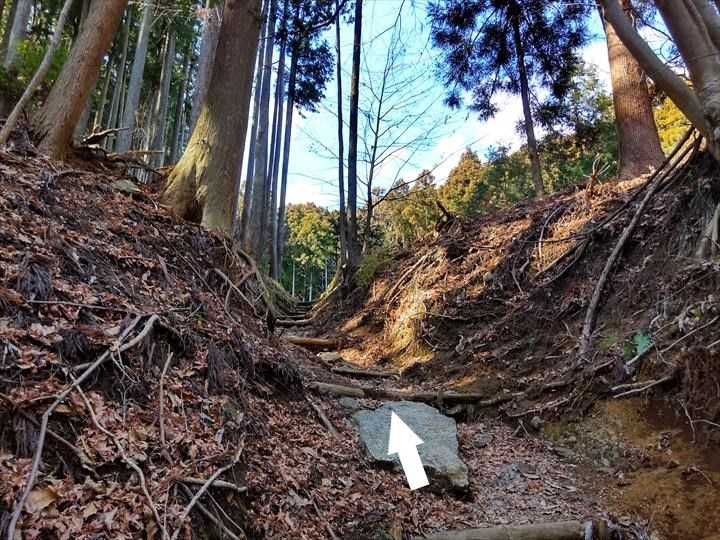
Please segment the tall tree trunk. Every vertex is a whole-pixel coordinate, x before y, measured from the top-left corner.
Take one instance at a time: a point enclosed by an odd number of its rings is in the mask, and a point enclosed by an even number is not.
[[[112,78],[112,68],[114,64],[114,59],[111,55],[107,60],[105,78],[97,106],[96,111],[93,128],[94,131],[103,127],[104,115],[110,83]]]
[[[175,56],[175,38],[174,31],[170,28],[166,37],[164,51],[164,58],[161,76],[158,98],[156,105],[156,119],[153,129],[152,145],[151,150],[157,152],[151,155],[150,161],[153,167],[162,167],[165,162],[165,146],[167,127],[167,118],[170,88]]]
[[[356,0],[354,28],[353,56],[352,65],[350,100],[349,137],[348,162],[348,212],[349,216],[347,233],[348,261],[351,271],[358,267],[360,260],[360,249],[358,235],[357,208],[357,190],[358,178],[357,171],[358,149],[359,88],[362,30],[362,10],[363,0]]]
[[[129,41],[130,30],[132,22],[132,10],[127,10],[122,32],[121,53],[116,69],[116,78],[112,96],[110,114],[107,125],[107,129],[113,129],[120,126],[121,118],[117,117],[122,114],[121,107],[121,99],[123,94]],[[112,138],[106,138],[106,148],[112,149]]]
[[[241,244],[246,247],[249,242],[251,209],[252,205],[253,179],[255,163],[255,149],[257,132],[259,123],[260,105],[262,91],[263,69],[264,54],[265,50],[264,46],[267,35],[268,18],[266,16],[269,1],[265,0],[263,6],[262,19],[263,23],[261,39],[257,49],[256,65],[254,73],[254,89],[252,111],[252,118],[251,122],[248,149],[248,161],[246,169],[245,185],[243,195],[243,203],[240,228],[241,230]]]
[[[265,238],[265,224],[267,213],[266,197],[268,184],[267,180],[268,148],[269,108],[271,93],[272,61],[274,49],[274,38],[277,7],[277,0],[271,0],[268,21],[264,60],[262,89],[255,146],[255,161],[250,212],[249,233],[249,242],[243,247],[259,261],[262,257]]]
[[[216,7],[211,7],[212,0],[206,0],[206,9],[208,12],[208,18],[204,21],[201,37],[201,44],[198,62],[198,66],[194,93],[192,102],[190,131],[193,131],[208,89],[218,42],[219,33],[221,24],[223,7],[224,3],[220,2]]]
[[[288,88],[288,99],[286,107],[286,118],[284,131],[283,158],[278,213],[278,236],[276,249],[278,253],[278,266],[282,266],[284,251],[285,235],[286,199],[292,131],[292,125],[294,109],[296,90],[298,63],[298,52],[297,47],[293,47],[291,59]]]
[[[703,135],[709,138],[708,130],[699,100],[690,87],[655,54],[626,17],[616,0],[600,0],[605,18],[648,76],[662,89],[680,110]]]
[[[510,5],[510,15],[518,69],[520,79],[521,95],[524,117],[524,124],[531,164],[532,178],[537,198],[545,195],[538,146],[535,134],[530,99],[530,93],[529,84],[525,62],[525,58],[520,27],[520,17],[521,15],[519,6],[513,1]]]
[[[618,175],[633,178],[660,166],[665,159],[654,118],[651,101],[644,72],[630,52],[624,45],[611,25],[605,21],[603,16],[609,60],[615,116],[619,140],[619,156]],[[630,12],[632,8],[630,0],[616,0],[625,11],[631,22]]]
[[[118,134],[116,141],[116,152],[126,152],[131,149],[142,85],[151,29],[153,24],[155,7],[153,0],[148,0],[143,11],[143,16],[137,39],[130,78],[120,127],[128,128]]]
[[[17,56],[17,44],[26,37],[28,25],[33,4],[33,0],[18,0],[18,1],[10,29],[8,43],[3,64],[7,70],[12,64]],[[7,25],[10,26],[10,20]]]
[[[277,73],[275,95],[276,109],[274,121],[271,185],[272,192],[271,199],[271,241],[270,245],[271,255],[271,274],[274,279],[279,280],[281,272],[278,249],[278,198],[280,157],[282,146],[282,120],[284,101],[285,79],[285,63],[287,48],[287,36],[283,35],[280,51],[280,55]],[[284,0],[282,24],[283,31],[287,26],[287,19],[290,0]]]
[[[185,152],[170,176],[162,199],[163,203],[168,205],[181,217],[201,222],[204,227],[217,229],[232,235],[233,195],[243,155],[243,150],[247,128],[252,85],[253,68],[260,30],[259,17],[261,0],[226,0],[210,85],[195,128]]]
[[[17,11],[19,0],[12,0],[9,11],[8,16],[6,20],[6,24],[3,33],[2,41],[0,44],[0,57],[4,60],[10,40],[12,32],[12,28],[13,24]]]
[[[106,0],[102,2],[92,2],[85,24],[44,104],[33,119],[33,135],[40,151],[58,159],[64,159],[69,151],[74,131],[90,92],[97,78],[102,61],[111,43],[119,25],[128,0]]]
[[[343,112],[343,95],[342,72],[341,49],[341,29],[340,0],[336,0],[336,5],[337,15],[335,23],[336,39],[336,62],[337,100],[338,122],[337,126],[338,136],[338,181],[339,203],[339,243],[340,255],[339,259],[341,268],[347,263],[347,218],[345,204],[344,171],[344,135]]]
[[[184,127],[184,117],[187,88],[187,82],[189,78],[190,70],[190,48],[184,54],[182,73],[183,74],[178,91],[178,98],[175,106],[175,110],[169,162],[173,164],[177,161],[180,145],[180,135]]]
[[[700,103],[707,127],[708,145],[716,157],[720,157],[720,55],[710,36],[702,19],[698,17],[690,0],[656,0],[657,7],[681,55],[685,61],[692,82]]]

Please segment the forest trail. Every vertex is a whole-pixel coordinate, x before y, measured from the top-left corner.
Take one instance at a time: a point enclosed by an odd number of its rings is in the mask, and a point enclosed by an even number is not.
[[[583,507],[586,515],[606,516],[640,537],[654,533],[660,538],[719,538],[720,523],[713,510],[720,502],[720,465],[715,448],[717,390],[714,375],[717,360],[719,307],[715,286],[717,263],[696,263],[688,259],[666,264],[689,231],[676,220],[679,214],[694,223],[692,189],[665,189],[654,200],[640,224],[642,242],[634,243],[611,279],[614,293],[600,311],[594,355],[590,361],[577,359],[578,332],[593,285],[618,237],[631,221],[645,178],[600,186],[592,193],[570,190],[473,221],[458,221],[440,226],[437,234],[383,264],[365,295],[355,294],[338,306],[334,301],[321,302],[310,316],[311,324],[285,330],[342,345],[342,351],[317,358],[304,377],[324,383],[313,387],[332,403],[327,394],[359,397],[363,407],[373,409],[388,399],[420,400],[459,420],[460,455],[469,460],[472,499],[493,507],[493,501],[506,501],[504,520],[514,522],[513,503],[524,510],[550,504],[553,517],[573,519]],[[505,466],[542,467],[501,496],[492,486]],[[706,172],[697,159],[667,181],[690,186]],[[493,435],[491,444],[478,448],[487,434]],[[550,493],[548,486],[564,486],[569,486]],[[478,515],[466,521],[477,526]]]

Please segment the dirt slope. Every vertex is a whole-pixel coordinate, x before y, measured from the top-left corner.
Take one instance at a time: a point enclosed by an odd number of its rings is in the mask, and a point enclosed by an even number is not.
[[[596,283],[611,250],[634,215],[648,183],[648,178],[567,190],[537,202],[531,201],[477,220],[455,220],[396,258],[380,273],[364,296],[358,293],[346,300],[347,319],[338,322],[331,309],[319,309],[319,333],[345,336],[348,349],[343,354],[346,360],[369,367],[401,371],[403,388],[438,392],[437,404],[442,407],[444,391],[476,392],[503,403],[483,410],[471,405],[462,411],[448,403],[445,408],[473,423],[478,416],[497,416],[514,428],[527,431],[533,417],[542,422],[542,436],[590,458],[606,477],[607,499],[622,511],[645,517],[659,534],[672,538],[702,538],[720,534],[720,523],[708,509],[720,503],[720,468],[713,451],[720,437],[720,259],[696,260],[692,254],[720,195],[717,165],[701,153],[667,177],[659,194],[652,199],[603,292],[590,357],[580,358],[577,353],[580,330]]]
[[[247,261],[232,251],[224,239],[174,218],[157,205],[153,194],[122,181],[122,173],[97,164],[76,164],[72,170],[45,160],[0,154],[0,503],[0,530],[4,536],[32,472],[35,455],[41,458],[16,528],[27,538],[163,538],[162,528],[183,538],[407,538],[431,530],[504,523],[526,523],[609,515],[609,509],[593,497],[599,488],[595,471],[578,475],[576,462],[559,459],[549,443],[537,440],[517,441],[508,427],[491,421],[459,427],[463,457],[473,471],[471,491],[463,495],[408,490],[404,476],[367,465],[346,411],[332,398],[317,398],[304,392],[303,383],[312,380],[351,381],[332,373],[307,351],[290,346],[268,329],[261,288]],[[189,499],[218,470],[225,484],[213,484],[187,514]],[[321,422],[314,406],[324,411],[341,436],[336,440]],[[475,444],[482,432],[494,434],[493,445],[482,448]],[[50,410],[48,430],[41,448],[41,419]],[[509,465],[521,463],[526,474],[506,473]],[[66,390],[70,392],[53,410],[53,400]],[[231,289],[217,269],[239,285]],[[73,382],[87,373],[80,392]],[[377,402],[362,400],[361,405],[371,407]]]

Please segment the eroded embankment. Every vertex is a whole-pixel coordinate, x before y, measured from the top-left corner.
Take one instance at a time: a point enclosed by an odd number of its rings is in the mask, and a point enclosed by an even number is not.
[[[720,531],[720,523],[709,508],[720,503],[718,462],[709,456],[720,438],[720,263],[715,256],[694,257],[720,195],[716,163],[700,153],[661,180],[610,274],[599,303],[589,354],[578,356],[580,335],[595,286],[617,241],[635,216],[651,182],[643,178],[580,189],[576,188],[473,221],[455,220],[408,251],[397,256],[377,276],[370,290],[345,300],[349,317],[339,323],[329,310],[320,309],[316,317],[322,335],[342,335],[346,341],[345,359],[368,369],[398,370],[403,375],[397,384],[408,390],[438,393],[435,404],[471,422],[480,415],[498,416],[523,433],[535,417],[541,433],[555,444],[591,458],[608,491],[603,499],[622,512],[645,517],[651,529],[671,538],[710,537]],[[492,403],[491,408],[442,402],[444,391],[473,392]],[[601,435],[606,423],[613,431]],[[664,412],[657,416],[658,402]]]

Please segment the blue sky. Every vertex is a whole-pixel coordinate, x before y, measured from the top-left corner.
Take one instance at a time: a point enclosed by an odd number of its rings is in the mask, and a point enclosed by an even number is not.
[[[516,148],[523,142],[514,129],[523,114],[518,96],[498,95],[499,115],[486,122],[479,122],[469,110],[449,110],[443,103],[445,89],[436,75],[436,67],[441,54],[430,45],[425,1],[399,0],[366,0],[364,9],[363,48],[364,67],[361,79],[361,104],[372,97],[368,82],[383,69],[390,40],[390,30],[401,13],[401,30],[399,34],[407,46],[401,65],[396,69],[397,77],[406,77],[414,81],[407,90],[413,98],[413,110],[424,112],[422,124],[408,130],[408,138],[418,137],[425,140],[420,148],[399,149],[380,167],[374,184],[387,189],[396,178],[413,179],[422,169],[432,169],[438,183],[442,183],[467,146],[483,157],[489,147],[503,144]],[[320,112],[303,116],[295,113],[288,184],[288,203],[312,202],[331,208],[337,208],[337,162],[334,156],[337,146],[337,119],[334,112],[337,108],[336,80],[329,83]],[[583,52],[586,63],[593,65],[609,89],[609,72],[604,37],[598,20],[591,25],[595,37]],[[352,48],[352,27],[346,24],[342,29],[342,53],[345,119],[347,124],[347,108]],[[334,28],[326,36],[334,48]],[[361,165],[360,175],[366,173]]]

